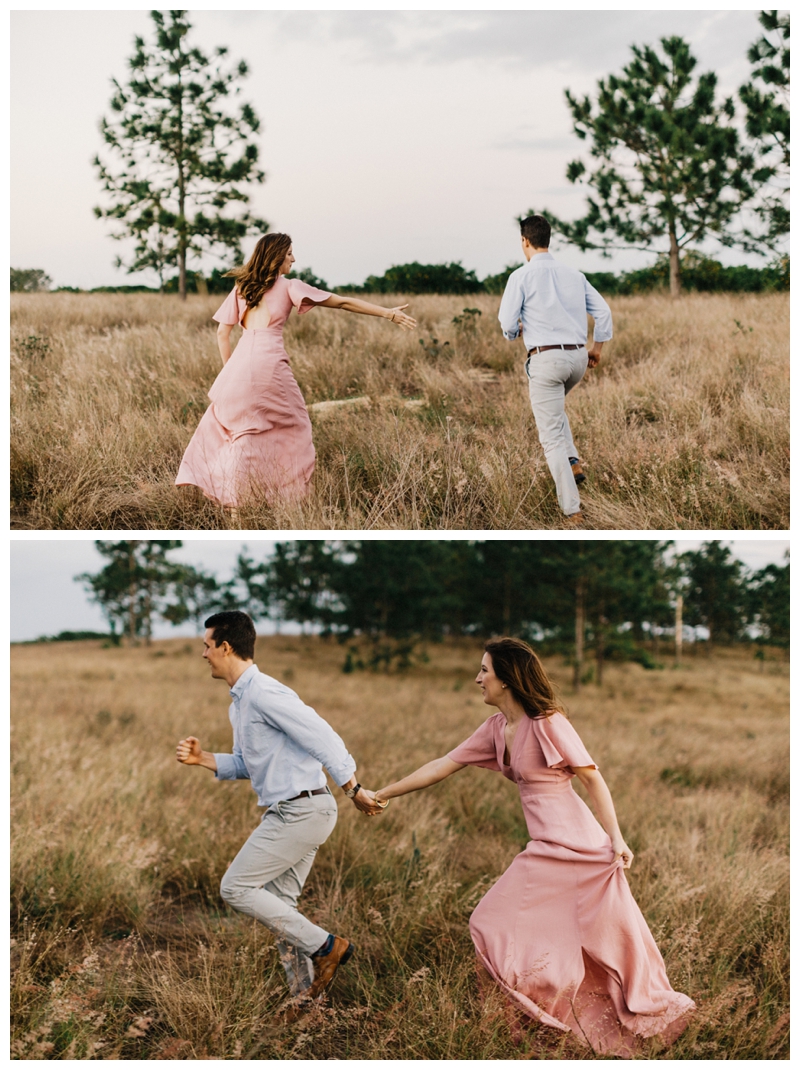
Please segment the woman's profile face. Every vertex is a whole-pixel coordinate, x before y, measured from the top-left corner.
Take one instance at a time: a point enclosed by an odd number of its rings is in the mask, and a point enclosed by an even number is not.
[[[495,706],[499,706],[503,698],[504,686],[494,672],[490,653],[484,652],[480,670],[475,681],[481,689],[485,703]]]
[[[292,246],[290,246],[279,270],[279,274],[283,275],[291,272],[295,259],[293,252]]]

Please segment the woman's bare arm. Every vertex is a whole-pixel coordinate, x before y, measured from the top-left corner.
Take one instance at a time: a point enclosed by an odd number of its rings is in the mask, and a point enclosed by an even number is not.
[[[399,781],[380,789],[374,793],[376,801],[380,803],[387,802],[392,798],[425,788],[441,781],[464,767],[464,765],[457,763],[446,757],[442,757],[429,762]]]
[[[218,345],[222,360],[223,366],[227,363],[231,356],[230,336],[233,329],[233,325],[225,324],[220,323],[217,330],[217,337]]]
[[[327,299],[319,303],[323,307],[338,309],[360,314],[376,316],[389,319],[402,328],[410,330],[416,328],[416,320],[402,311],[407,308],[408,304],[389,308],[351,297],[344,297],[334,294]]]
[[[587,790],[598,818],[601,824],[611,839],[616,858],[623,858],[623,868],[629,869],[634,856],[622,837],[610,791],[600,772],[593,766],[587,767],[573,767],[573,771]]]

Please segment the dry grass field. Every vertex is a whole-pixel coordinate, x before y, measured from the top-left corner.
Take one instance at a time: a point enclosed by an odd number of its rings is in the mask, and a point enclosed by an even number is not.
[[[368,396],[370,409],[339,408],[324,417],[311,411],[318,459],[312,494],[300,505],[270,507],[258,502],[241,511],[240,527],[262,529],[554,529],[563,523],[528,404],[522,343],[506,344],[495,321],[499,298],[482,296],[409,297],[420,331],[409,335],[380,320],[321,309],[289,321],[286,346],[307,404]],[[570,396],[569,414],[588,477],[583,496],[588,528],[630,530],[788,528],[789,295],[687,295],[678,303],[658,294],[613,299],[616,338],[604,349],[603,362]],[[180,458],[208,402],[207,391],[220,367],[211,315],[221,299],[151,295],[13,294],[11,487],[13,527],[51,529],[207,529],[231,527],[230,518],[192,489],[172,486]],[[463,318],[464,307],[478,308],[482,315]]]
[[[515,1047],[496,996],[479,1000],[467,922],[472,907],[525,843],[526,832],[515,787],[495,773],[468,768],[435,788],[397,801],[378,819],[365,819],[341,796],[339,824],[317,859],[301,902],[315,921],[354,938],[359,952],[337,979],[325,1005],[289,1027],[275,1016],[286,991],[271,937],[254,922],[225,908],[218,895],[219,879],[260,814],[248,782],[216,783],[207,770],[177,766],[173,750],[179,736],[193,732],[209,750],[230,750],[226,686],[210,679],[197,641],[171,640],[136,649],[102,649],[92,642],[13,647],[13,838],[12,1053],[15,1058],[108,1059],[470,1059],[591,1057],[545,1027],[532,1027]],[[671,982],[699,1003],[694,1023],[667,1054],[653,1041],[643,1059],[788,1059],[788,666],[770,661],[760,673],[749,651],[722,651],[648,673],[637,665],[608,665],[604,685],[569,694],[569,669],[557,658],[546,663],[561,687],[574,723],[611,785],[623,832],[637,856],[628,879],[667,962]],[[315,638],[261,638],[256,653],[261,668],[289,682],[342,733],[369,787],[406,772],[463,740],[489,714],[472,683],[481,647],[465,642],[433,647],[430,662],[402,675],[342,674],[343,647]]]

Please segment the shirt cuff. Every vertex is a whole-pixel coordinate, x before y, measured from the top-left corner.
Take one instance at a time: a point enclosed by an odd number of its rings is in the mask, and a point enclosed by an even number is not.
[[[328,771],[337,785],[341,787],[349,781],[355,772],[357,767],[355,761],[351,761],[338,765],[334,768],[327,766]]]
[[[520,332],[518,328],[515,330],[503,330],[503,335],[508,341],[515,340],[519,337]]]
[[[214,756],[217,767],[215,775],[217,779],[237,779],[237,770],[236,761],[233,755],[229,754],[219,754],[215,753]]]

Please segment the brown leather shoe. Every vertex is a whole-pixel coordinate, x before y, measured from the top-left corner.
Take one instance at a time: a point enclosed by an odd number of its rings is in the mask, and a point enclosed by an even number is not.
[[[314,979],[310,987],[303,995],[310,1001],[320,994],[330,985],[339,966],[345,964],[351,957],[355,949],[353,944],[343,937],[335,936],[332,949],[327,955],[319,957],[312,957],[314,968]]]
[[[578,512],[564,518],[565,525],[569,527],[582,527],[584,520],[583,512]]]

